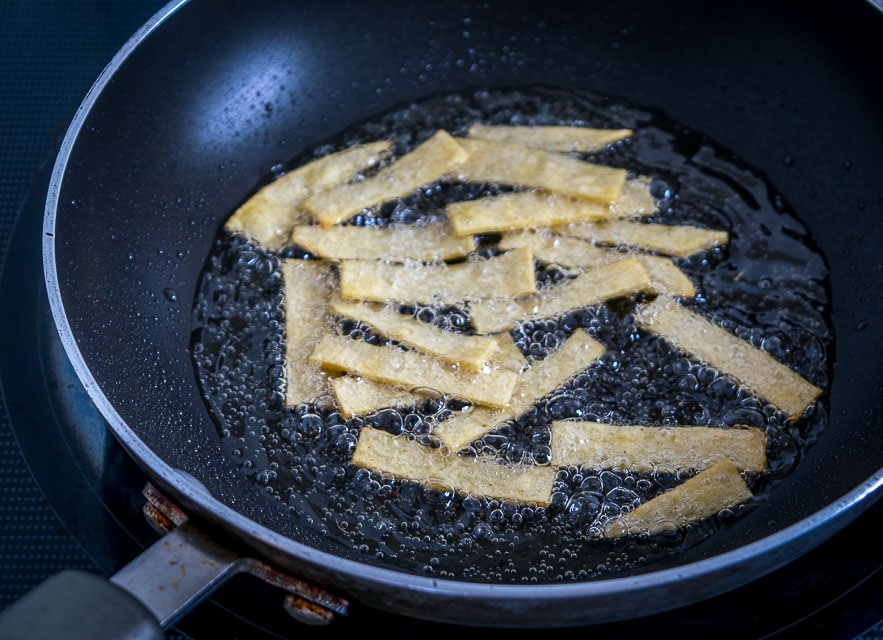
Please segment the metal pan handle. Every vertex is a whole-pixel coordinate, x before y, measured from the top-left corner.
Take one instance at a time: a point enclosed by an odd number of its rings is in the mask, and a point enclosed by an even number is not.
[[[163,520],[167,533],[108,580],[84,571],[65,571],[53,576],[0,613],[0,636],[6,640],[45,638],[72,640],[101,638],[135,640],[149,640],[165,638],[163,632],[232,576],[242,572],[248,573],[288,592],[283,603],[285,610],[294,618],[306,624],[323,625],[348,612],[348,602],[304,581],[281,572],[266,563],[239,554],[210,537],[177,512],[178,516]],[[154,510],[163,497],[149,485],[145,491],[153,520],[162,515]],[[168,514],[169,503],[164,503],[161,510]]]

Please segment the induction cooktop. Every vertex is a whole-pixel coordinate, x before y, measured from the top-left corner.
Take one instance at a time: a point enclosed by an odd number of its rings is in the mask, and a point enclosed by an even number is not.
[[[134,31],[165,4],[156,0],[80,0],[71,3],[15,2],[4,4],[5,19],[0,22],[0,199],[0,254],[3,258],[0,312],[0,375],[3,410],[0,414],[0,609],[7,607],[55,572],[73,568],[111,576],[160,536],[142,515],[146,477],[111,436],[77,380],[57,338],[43,290],[40,238],[43,206],[53,154],[76,107],[103,66]],[[636,620],[569,630],[602,638],[628,638],[645,636],[772,638],[819,637],[848,640],[883,638],[883,550],[876,537],[883,520],[883,504],[878,503],[825,543],[785,567],[739,589],[684,608]],[[167,632],[168,638],[284,638],[296,635],[316,637],[368,628],[395,638],[430,632],[488,635],[495,631],[415,620],[354,605],[349,614],[326,627],[307,627],[293,620],[282,607],[282,593],[246,575],[232,579]],[[506,630],[507,636],[536,636],[536,631]]]

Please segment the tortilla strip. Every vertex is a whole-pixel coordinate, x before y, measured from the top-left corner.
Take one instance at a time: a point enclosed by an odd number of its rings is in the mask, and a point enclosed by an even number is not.
[[[575,223],[568,225],[555,226],[554,231],[559,234],[579,237],[597,244],[618,246],[624,245],[675,257],[688,257],[693,254],[726,244],[729,238],[728,233],[724,231],[706,229],[689,225],[675,225],[651,224],[627,220],[611,220],[600,222]]]
[[[499,344],[498,350],[493,353],[490,362],[490,366],[509,369],[518,373],[522,371],[528,366],[528,362],[523,353],[509,333],[505,332],[493,336],[493,339]]]
[[[324,227],[339,223],[367,209],[396,198],[407,196],[421,187],[439,180],[456,169],[458,165],[466,159],[466,153],[456,140],[443,130],[439,130],[413,150],[397,159],[389,166],[359,182],[342,184],[313,195],[306,199],[301,205]]]
[[[338,315],[351,318],[363,323],[385,336],[424,353],[477,370],[486,366],[492,353],[499,348],[499,344],[493,337],[474,336],[442,330],[429,323],[420,321],[413,317],[399,313],[395,309],[385,306],[380,308],[364,303],[339,300],[332,300],[329,306],[330,310]]]
[[[262,188],[237,209],[225,224],[225,229],[230,232],[253,240],[266,249],[273,251],[281,249],[288,243],[291,226],[309,221],[309,216],[301,210],[299,205],[302,201],[315,193],[350,180],[356,172],[363,171],[373,166],[388,153],[392,146],[392,140],[383,140],[354,146],[317,159],[299,167],[280,177]]]
[[[626,180],[622,193],[618,199],[613,201],[610,206],[610,219],[650,216],[658,211],[658,204],[650,191],[651,181],[648,177],[642,176],[637,178],[633,178]]]
[[[339,410],[344,419],[349,419],[357,415],[366,415],[385,408],[397,408],[414,406],[420,403],[426,396],[397,387],[357,376],[345,375],[330,379],[329,384]]]
[[[460,144],[468,154],[468,159],[459,166],[459,177],[462,181],[478,183],[497,183],[506,185],[528,187],[601,202],[608,204],[620,197],[627,177],[627,170],[590,163],[561,154],[510,143],[489,141],[469,138],[457,138]]]
[[[723,460],[700,472],[680,485],[642,504],[633,510],[608,521],[604,529],[604,535],[609,538],[617,538],[628,535],[637,535],[647,533],[651,535],[682,528],[745,502],[753,496],[738,468],[731,460]]]
[[[498,333],[512,328],[526,320],[556,316],[577,308],[636,293],[652,291],[649,275],[640,262],[634,257],[626,257],[586,271],[574,278],[561,281],[534,294],[520,299],[495,298],[473,302],[469,306],[470,320],[476,333]]]
[[[652,290],[657,293],[684,298],[692,298],[695,294],[695,287],[692,281],[670,258],[648,254],[636,253],[624,254],[618,251],[599,247],[579,238],[551,234],[542,229],[535,231],[516,231],[503,234],[498,244],[500,249],[509,250],[520,247],[529,247],[540,264],[553,264],[568,268],[591,269],[621,258],[628,254],[638,260],[645,268],[650,279]]]
[[[430,398],[432,394],[416,390],[412,391],[357,376],[343,375],[331,379],[329,383],[341,414],[346,420],[356,415],[365,415],[386,408],[412,407]],[[527,366],[527,361],[509,334],[501,334],[493,337],[501,346],[492,356],[488,365],[492,368],[504,368],[519,373]]]
[[[476,406],[470,413],[461,414],[438,423],[434,428],[433,432],[449,450],[457,451],[480,437],[527,412],[534,404],[564,384],[593,363],[606,351],[606,347],[592,338],[585,331],[577,330],[559,348],[544,359],[535,361],[520,374],[509,404],[499,411]]]
[[[524,126],[484,125],[476,123],[470,126],[467,135],[471,138],[501,142],[514,143],[552,151],[590,153],[604,150],[608,145],[629,137],[634,134],[631,129],[602,129],[577,126],[553,126],[531,125]]]
[[[730,376],[765,400],[776,406],[791,419],[799,417],[820,395],[822,391],[765,351],[738,337],[699,314],[669,300],[659,299],[639,308],[636,313],[636,323],[645,329],[661,336],[682,351]]]
[[[613,218],[637,217],[651,215],[657,211],[657,205],[649,190],[649,180],[643,178],[627,179],[620,197],[608,205],[590,200],[567,197],[560,194],[531,191],[513,192],[467,201],[449,203],[446,207],[446,212],[455,233],[461,235],[503,232],[521,229],[537,229],[542,227],[575,223],[585,221],[601,221]]]
[[[672,426],[656,427],[636,425],[613,425],[587,421],[552,421],[551,430],[552,462],[558,466],[574,465],[602,469],[628,470],[644,473],[675,473],[682,470],[703,470],[725,458],[733,461],[741,471],[764,472],[767,468],[765,431],[759,428],[722,428],[695,426]]]
[[[342,298],[372,301],[392,301],[421,304],[454,304],[495,296],[521,297],[536,291],[536,277],[533,256],[529,249],[521,248],[486,259],[469,260],[451,265],[443,263],[425,264],[391,264],[379,261],[345,260],[340,262],[340,289]]]
[[[318,260],[286,259],[280,262],[283,276],[286,360],[285,401],[288,406],[311,402],[328,392],[327,379],[318,366],[308,363],[308,356],[322,335],[328,334],[329,318],[327,312],[327,301],[334,286],[332,267],[330,263]]]
[[[495,459],[480,457],[464,457],[422,445],[405,435],[396,436],[378,429],[365,426],[361,431],[352,459],[354,465],[370,469],[378,473],[388,473],[400,480],[411,481],[443,491],[455,491],[462,494],[487,497],[504,501],[545,506],[550,503],[558,470],[551,466],[523,465],[517,466],[502,464]]]
[[[490,196],[472,200],[448,203],[445,210],[450,224],[457,235],[466,235],[502,232],[517,229],[530,229],[555,225],[586,221],[606,220],[610,215],[610,207],[604,203],[582,199],[576,199],[553,193],[530,191],[519,191]]]
[[[695,295],[695,287],[692,281],[670,258],[646,254],[634,254],[635,258],[644,266],[650,278],[652,290],[658,294],[685,299],[692,299]]]
[[[353,259],[400,261],[410,260],[431,261],[449,260],[465,256],[475,248],[475,238],[454,235],[446,225],[401,225],[386,227],[298,225],[291,230],[291,242],[317,256],[334,261]]]
[[[393,346],[376,346],[364,341],[335,335],[325,335],[313,349],[308,360],[312,364],[318,365],[326,369],[346,372],[408,389],[421,388],[431,389],[471,403],[504,408],[511,398],[518,376],[515,372],[504,369],[491,369],[483,372],[467,371],[436,358],[411,350],[403,350]]]
[[[529,247],[533,253],[536,260],[543,264],[555,264],[563,267],[594,268],[610,262],[613,254],[609,249],[596,246],[585,240],[574,237],[553,234],[547,229],[512,231],[502,235],[498,245],[501,250],[510,250],[521,247]]]

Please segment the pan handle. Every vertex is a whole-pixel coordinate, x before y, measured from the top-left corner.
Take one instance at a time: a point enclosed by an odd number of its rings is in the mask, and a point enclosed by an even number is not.
[[[164,638],[164,631],[233,575],[246,572],[288,592],[283,603],[285,610],[296,619],[309,625],[329,624],[337,614],[348,614],[349,603],[313,585],[279,571],[267,564],[241,555],[206,534],[188,520],[184,520],[107,580],[84,571],[65,571],[53,576],[0,613],[0,638],[7,640],[46,638],[73,640],[101,638],[135,640],[151,640]]]
[[[0,637],[9,640],[33,640],[39,638],[55,638],[69,640],[93,640],[97,638],[136,640],[162,640],[165,636],[156,618],[140,601],[123,589],[96,575],[84,571],[68,570],[52,576],[0,613]]]
[[[242,572],[251,574],[270,584],[288,592],[283,604],[287,612],[299,621],[313,625],[329,624],[337,614],[346,615],[350,606],[348,602],[300,579],[281,572],[265,563],[249,557],[244,557],[207,535],[188,520],[176,527],[110,578],[111,582],[134,596],[147,607],[164,628],[168,628],[190,609],[232,576]]]

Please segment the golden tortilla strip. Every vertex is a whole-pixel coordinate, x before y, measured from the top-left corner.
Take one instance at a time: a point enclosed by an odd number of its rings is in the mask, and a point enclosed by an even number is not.
[[[492,183],[532,188],[601,202],[606,205],[620,197],[627,177],[627,170],[587,162],[570,156],[510,143],[489,141],[469,138],[457,138],[460,144],[468,154],[468,158],[458,168],[460,180],[465,182]]]
[[[382,204],[393,199],[409,195],[421,187],[439,180],[451,173],[466,159],[466,153],[456,140],[443,130],[439,130],[413,150],[397,159],[390,165],[361,181],[342,184],[313,195],[303,201],[302,206],[323,226],[329,226],[346,220],[366,209]]]
[[[619,198],[610,204],[610,219],[637,217],[646,217],[652,215],[658,211],[658,204],[650,191],[651,181],[649,177],[641,176],[640,177],[628,179]]]
[[[329,384],[337,406],[342,416],[347,419],[357,415],[366,415],[385,408],[413,407],[427,398],[427,396],[401,388],[357,376],[344,375],[330,379]]]
[[[727,243],[730,235],[725,231],[706,229],[689,225],[668,225],[625,220],[610,220],[601,222],[590,222],[556,226],[553,231],[560,234],[579,237],[597,244],[618,246],[624,245],[675,257],[686,257]]]
[[[722,460],[668,491],[642,504],[633,510],[608,521],[604,528],[604,535],[609,538],[617,538],[629,535],[654,534],[680,529],[748,501],[753,495],[744,480],[736,464],[729,460]]]
[[[480,437],[527,412],[534,404],[560,387],[600,358],[606,350],[605,346],[592,338],[584,331],[578,329],[555,351],[542,360],[533,361],[520,375],[508,406],[498,410],[476,407],[468,413],[461,414],[438,423],[432,433],[438,437],[445,447],[453,451],[461,449]]]
[[[291,226],[309,221],[309,217],[300,207],[300,203],[313,194],[333,186],[346,183],[357,173],[373,166],[389,153],[393,141],[382,140],[350,147],[314,160],[291,171],[262,188],[237,209],[225,224],[225,229],[230,232],[253,240],[266,249],[276,251],[288,245]]]
[[[336,261],[351,259],[398,261],[413,260],[430,262],[454,259],[465,256],[475,248],[475,241],[473,237],[454,235],[447,225],[401,225],[386,227],[298,225],[291,230],[291,242],[319,257]]]
[[[610,207],[604,203],[583,199],[577,199],[554,193],[531,191],[519,191],[484,197],[479,199],[449,203],[445,209],[450,224],[456,234],[466,236],[470,235],[502,232],[518,229],[534,229],[540,227],[586,221],[606,220],[610,215]]]
[[[583,239],[564,235],[553,234],[547,229],[512,231],[503,234],[498,244],[499,248],[506,251],[521,247],[529,247],[537,261],[543,264],[555,264],[563,267],[594,268],[610,262],[613,254],[609,249],[597,246]]]
[[[537,229],[543,227],[569,224],[585,221],[602,221],[608,219],[651,215],[658,209],[649,190],[649,182],[643,179],[631,179],[626,182],[621,196],[610,204],[565,196],[560,194],[531,191],[512,192],[466,201],[449,203],[446,207],[446,214],[455,233],[461,235],[505,232],[521,229]]]
[[[475,331],[480,334],[497,333],[507,330],[526,320],[553,317],[577,308],[597,304],[611,299],[643,292],[652,292],[649,275],[641,263],[633,257],[626,257],[588,270],[571,279],[563,280],[532,295],[519,299],[494,298],[472,302],[469,306],[470,320]]]
[[[608,145],[630,137],[634,132],[630,129],[602,129],[577,126],[554,126],[532,125],[520,126],[498,125],[484,125],[476,123],[471,126],[466,134],[471,138],[501,142],[513,143],[552,151],[590,153],[604,150]]]
[[[436,358],[411,350],[405,350],[392,346],[376,346],[364,341],[336,335],[325,335],[312,350],[308,361],[327,370],[340,371],[408,389],[425,388],[476,404],[497,407],[505,407],[511,398],[518,376],[515,372],[504,369],[491,369],[479,372],[465,370]]]
[[[332,264],[321,260],[286,259],[280,262],[283,276],[286,360],[285,373],[285,401],[288,406],[311,402],[328,392],[326,375],[315,365],[308,362],[309,355],[321,336],[328,334],[330,324],[327,309],[327,302],[334,287]]]
[[[383,474],[390,474],[400,480],[415,482],[438,490],[491,498],[507,502],[547,506],[551,501],[557,470],[550,466],[501,464],[497,459],[482,457],[465,457],[422,445],[403,434],[396,436],[368,426],[361,430],[352,459],[354,465]]]
[[[416,389],[412,391],[357,376],[344,375],[329,379],[329,384],[342,416],[347,419],[357,415],[365,415],[386,408],[412,407],[430,398],[431,394]],[[490,368],[504,368],[519,373],[527,367],[527,360],[512,338],[507,332],[492,337],[500,346],[491,356],[489,364]]]
[[[379,307],[365,303],[335,299],[330,302],[329,307],[333,313],[362,322],[381,334],[419,351],[476,370],[481,369],[487,365],[491,356],[499,347],[499,343],[493,338],[445,331],[431,324],[418,320],[412,316],[402,314],[388,306]]]
[[[492,336],[499,346],[497,350],[492,354],[490,361],[490,366],[503,368],[518,372],[522,371],[527,367],[528,362],[525,356],[512,337],[508,332],[504,332]]]
[[[675,473],[681,470],[702,470],[724,459],[730,459],[741,471],[764,472],[767,468],[766,445],[767,440],[765,430],[758,428],[724,428],[693,426],[671,426],[655,427],[639,425],[615,425],[586,421],[559,420],[551,423],[551,442],[552,462],[558,466],[574,465],[602,469],[629,470],[641,473],[659,472],[664,473]]]
[[[633,256],[644,266],[649,276],[651,284],[651,289],[659,295],[664,295],[691,300],[695,295],[695,286],[692,280],[668,257],[637,253]]]
[[[695,287],[691,279],[668,257],[637,253],[624,254],[618,251],[596,246],[583,239],[549,233],[547,229],[519,231],[503,234],[498,244],[500,249],[509,250],[520,247],[529,247],[540,264],[554,264],[567,268],[591,269],[621,258],[625,255],[630,255],[639,261],[645,268],[649,276],[652,290],[661,295],[668,295],[683,298],[692,298],[695,294]]]
[[[661,298],[639,307],[636,313],[636,323],[645,329],[661,336],[680,350],[730,376],[768,402],[772,403],[791,419],[799,417],[821,395],[822,391],[765,351],[738,337],[698,313],[677,304],[670,300]]]
[[[475,259],[449,265],[444,263],[422,264],[392,264],[380,261],[346,260],[340,262],[340,289],[342,298],[381,302],[388,301],[422,304],[455,304],[495,296],[521,297],[536,291],[536,277],[533,256],[529,249],[521,248],[486,259]]]

